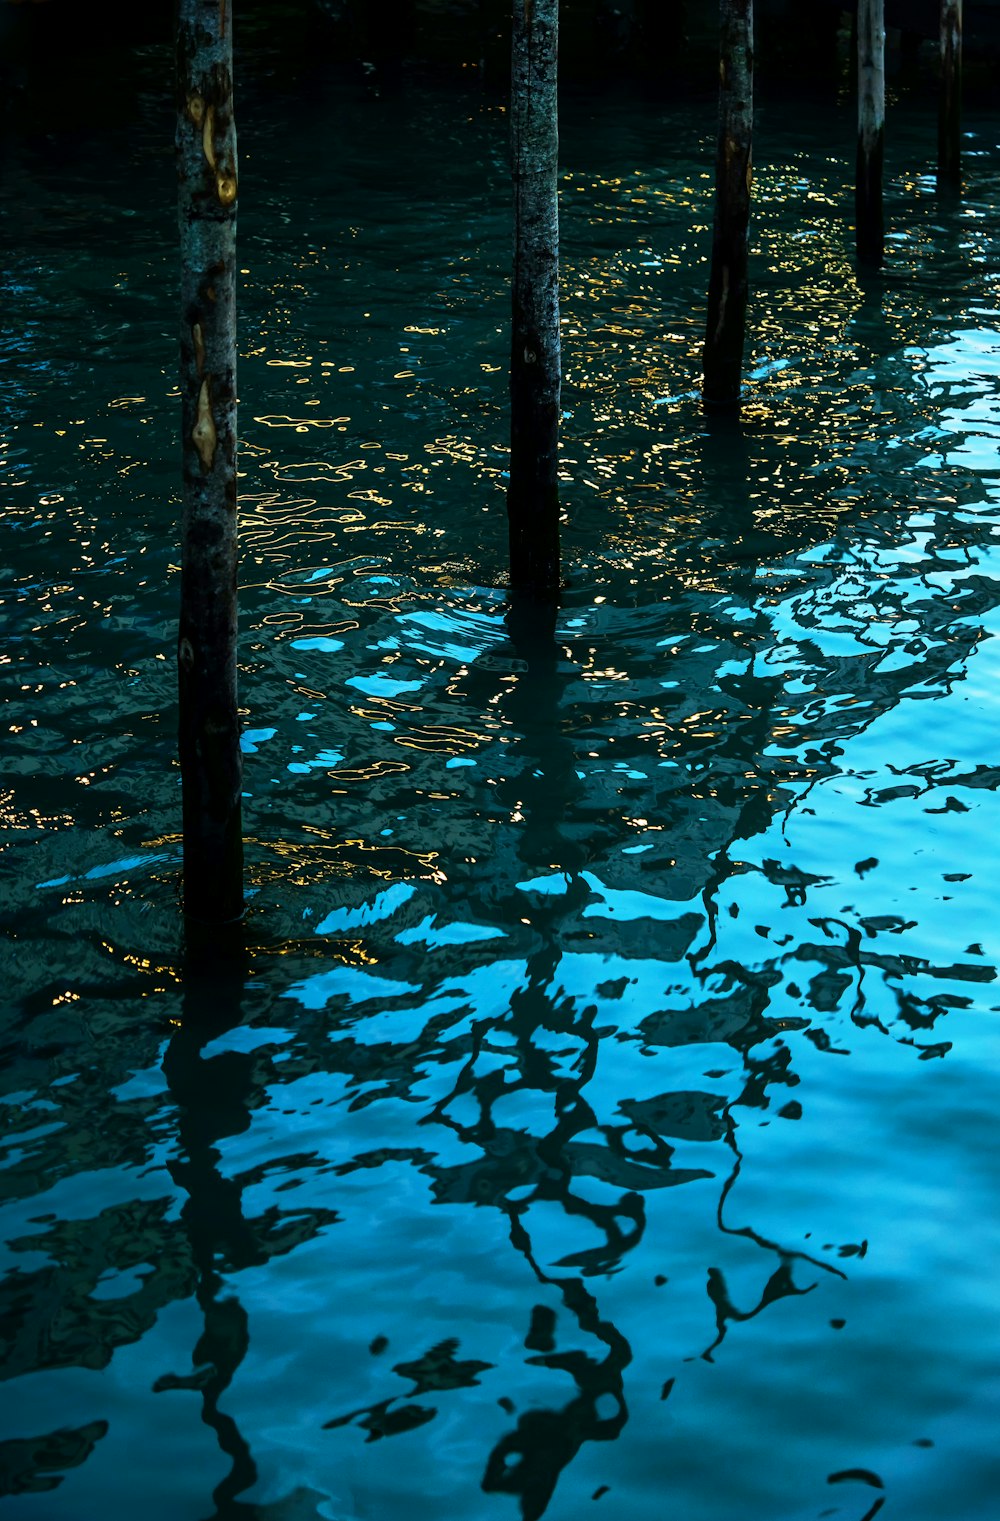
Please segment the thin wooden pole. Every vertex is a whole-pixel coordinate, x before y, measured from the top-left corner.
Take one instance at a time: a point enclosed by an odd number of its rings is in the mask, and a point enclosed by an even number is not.
[[[513,0],[511,119],[515,241],[512,292],[510,477],[507,498],[512,588],[555,597],[559,584],[558,428],[560,413],[561,369],[559,314],[558,126],[557,95],[559,0]]]
[[[961,183],[961,105],[962,83],[962,35],[963,11],[962,0],[941,0],[940,41],[942,80],[939,121],[937,178],[939,186],[955,186]]]
[[[739,407],[748,293],[748,239],[752,169],[753,80],[753,0],[720,0],[720,85],[714,226],[703,364],[703,398],[707,407]]]
[[[858,0],[858,137],[856,175],[856,246],[859,263],[880,268],[884,256],[883,170],[885,105],[885,45],[884,0]]]
[[[243,911],[241,804],[242,777],[237,700],[236,270],[235,257],[237,171],[232,62],[232,0],[177,0],[177,151],[181,261],[180,382],[182,401],[183,490],[181,600],[178,647],[179,745],[183,798],[184,909],[195,918],[217,924],[237,919]]]

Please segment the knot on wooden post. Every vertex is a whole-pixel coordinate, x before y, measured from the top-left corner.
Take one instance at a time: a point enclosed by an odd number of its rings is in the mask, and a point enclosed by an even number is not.
[[[216,161],[214,143],[215,107],[210,104],[204,112],[202,136],[202,145],[204,156],[214,174],[216,168]]]
[[[228,162],[234,155],[231,133],[227,132],[223,118],[221,156],[216,144],[216,109],[214,104],[205,105],[199,96],[193,96],[189,102],[189,115],[196,126],[200,126],[202,133],[202,149],[204,157],[214,178],[217,196],[222,207],[228,210],[237,200],[238,182],[234,162]],[[198,102],[195,114],[191,110],[191,101]]]

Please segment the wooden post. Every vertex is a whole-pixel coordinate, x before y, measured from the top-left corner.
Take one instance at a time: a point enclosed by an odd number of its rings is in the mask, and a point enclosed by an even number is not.
[[[235,920],[243,913],[241,806],[242,774],[237,696],[236,277],[235,252],[237,176],[232,67],[232,0],[177,0],[177,153],[181,263],[180,379],[182,403],[183,495],[181,597],[178,649],[180,759],[183,794],[184,909],[196,919],[217,923]]]
[[[859,262],[876,268],[881,266],[884,256],[883,166],[885,105],[885,45],[884,0],[858,0],[857,26],[858,46],[858,135],[856,174],[856,247]]]
[[[962,80],[962,0],[941,0],[940,39],[942,78],[939,121],[937,178],[939,187],[960,185],[961,179],[961,104]]]
[[[752,170],[753,74],[753,0],[720,0],[720,89],[714,226],[703,364],[703,398],[707,407],[739,408],[748,293],[748,235]]]
[[[512,296],[510,477],[507,498],[512,588],[555,597],[559,583],[558,429],[560,413],[561,367],[559,312],[558,136],[557,85],[559,0],[513,0],[511,117],[515,239]]]

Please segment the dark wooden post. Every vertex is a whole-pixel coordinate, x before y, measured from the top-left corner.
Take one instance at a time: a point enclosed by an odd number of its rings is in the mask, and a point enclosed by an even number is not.
[[[884,254],[883,169],[885,103],[885,45],[884,0],[858,0],[857,25],[858,51],[858,134],[856,174],[856,246],[859,263],[875,267],[881,267]]]
[[[961,180],[961,140],[962,46],[962,0],[941,0],[940,39],[942,78],[939,121],[937,178],[939,187],[959,185]]]
[[[555,597],[559,583],[558,431],[560,412],[561,368],[559,313],[558,134],[557,85],[559,0],[513,0],[511,116],[515,246],[512,288],[511,401],[510,477],[507,498],[512,588]]]
[[[182,402],[183,492],[181,603],[178,649],[179,701],[179,747],[183,794],[184,909],[195,918],[221,924],[243,913],[241,806],[242,773],[237,696],[236,273],[235,256],[237,173],[232,66],[232,0],[177,0],[177,152],[181,262],[180,379]]]
[[[752,168],[753,74],[753,0],[720,0],[720,88],[714,226],[703,364],[703,398],[707,407],[739,407],[748,292],[748,237]]]

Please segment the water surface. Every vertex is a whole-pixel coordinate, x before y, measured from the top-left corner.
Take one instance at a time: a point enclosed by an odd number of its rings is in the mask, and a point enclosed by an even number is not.
[[[173,651],[178,523],[171,122],[158,85],[167,61],[150,48],[128,123],[7,149],[0,497],[4,521],[3,1012],[2,1486],[25,1521],[450,1517],[720,1521],[890,1518],[987,1520],[996,1506],[998,1393],[996,1088],[1000,1050],[996,917],[998,598],[1000,135],[995,119],[969,119],[967,197],[942,205],[929,178],[935,126],[920,106],[900,104],[889,141],[890,250],[883,276],[859,282],[852,257],[850,106],[763,103],[759,122],[749,394],[741,425],[708,427],[696,399],[710,222],[714,108],[568,94],[563,120],[565,592],[554,620],[512,611],[503,586],[508,215],[505,118],[497,101],[419,80],[381,101],[340,77],[246,92],[241,119],[242,691],[250,905],[243,946],[207,957],[181,941]]]

